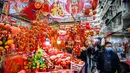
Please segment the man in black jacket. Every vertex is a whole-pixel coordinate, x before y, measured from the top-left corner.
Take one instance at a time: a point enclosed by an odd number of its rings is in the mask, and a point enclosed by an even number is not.
[[[97,68],[99,72],[100,73],[116,73],[116,71],[119,73],[121,72],[120,65],[120,61],[117,54],[113,51],[114,49],[112,47],[112,43],[108,42],[106,42],[105,45],[104,49],[101,53],[100,51],[97,61]]]
[[[81,50],[81,52],[80,56],[77,56],[78,58],[85,62],[85,72],[83,73],[88,73],[88,69],[87,71],[88,67],[87,58],[87,51],[85,47],[84,46]]]

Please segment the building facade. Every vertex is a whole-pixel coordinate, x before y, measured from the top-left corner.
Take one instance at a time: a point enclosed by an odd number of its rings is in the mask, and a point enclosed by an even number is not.
[[[122,32],[126,30],[124,29],[128,29],[125,27],[128,27],[129,23],[128,25],[129,21],[130,15],[129,9],[130,11],[130,1],[128,0],[101,0],[100,2],[101,8],[102,6],[101,19],[103,20],[104,24],[102,27],[103,28],[102,31],[107,32]]]

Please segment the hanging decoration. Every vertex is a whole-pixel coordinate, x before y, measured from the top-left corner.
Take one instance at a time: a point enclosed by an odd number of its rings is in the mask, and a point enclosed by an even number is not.
[[[84,1],[82,0],[67,0],[66,6],[64,7],[66,7],[66,11],[69,13],[71,13],[75,15],[76,14],[80,13],[83,9],[84,5]]]
[[[50,12],[49,7],[49,2],[48,1],[44,1],[43,5],[41,11],[42,9],[42,13],[47,14],[45,15],[46,17],[49,13]]]
[[[35,2],[34,7],[35,5],[35,8],[39,10],[42,6],[42,3],[40,2]]]
[[[63,2],[59,1],[55,2],[54,1],[50,7],[50,12],[52,17],[55,18],[63,18],[65,15],[64,11],[62,10],[64,10],[63,7]]]
[[[97,8],[98,4],[98,0],[91,0],[92,8],[94,10]]]

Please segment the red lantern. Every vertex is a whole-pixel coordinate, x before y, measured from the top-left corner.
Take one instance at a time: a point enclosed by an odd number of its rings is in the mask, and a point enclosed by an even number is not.
[[[86,23],[86,29],[90,30],[91,29],[88,21]]]
[[[91,29],[90,25],[86,25],[86,29],[90,30]]]
[[[89,25],[89,21],[86,21],[86,25]]]
[[[36,2],[34,6],[35,6],[36,9],[40,9],[42,7],[42,3],[40,2]]]

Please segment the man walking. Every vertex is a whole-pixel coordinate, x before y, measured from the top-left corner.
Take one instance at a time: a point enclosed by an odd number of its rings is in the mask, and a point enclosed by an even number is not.
[[[117,73],[120,73],[121,72],[120,65],[120,61],[117,54],[113,51],[112,44],[111,42],[106,42],[105,45],[104,49],[101,53],[100,51],[97,61],[97,68],[99,72],[100,73],[116,73],[117,70]]]

